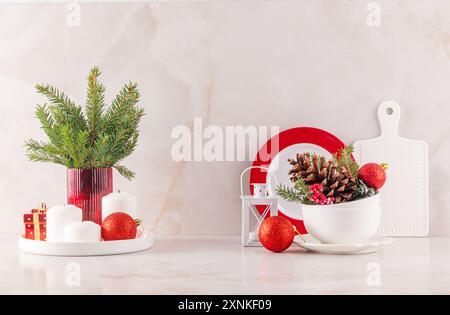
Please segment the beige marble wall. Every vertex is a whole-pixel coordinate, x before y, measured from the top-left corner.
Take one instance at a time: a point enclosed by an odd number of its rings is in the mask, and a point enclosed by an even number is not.
[[[125,162],[139,174],[131,184],[116,176],[116,187],[137,194],[146,224],[158,233],[177,234],[238,234],[240,228],[239,173],[249,162],[197,162],[175,163],[170,159],[171,129],[178,124],[192,125],[194,117],[202,117],[205,124],[224,125],[279,125],[281,129],[302,125],[316,126],[328,130],[347,142],[377,136],[378,129],[375,111],[381,100],[394,99],[402,104],[403,114],[400,129],[401,135],[427,141],[430,147],[431,235],[450,235],[450,163],[450,129],[448,121],[450,114],[450,2],[444,0],[414,1],[376,1],[382,6],[381,27],[369,27],[366,22],[368,1],[331,1],[327,0],[271,1],[242,0],[238,1],[188,1],[123,4],[85,4],[81,6],[81,22],[79,27],[67,26],[67,5],[0,5],[0,189],[1,207],[0,232],[16,232],[21,229],[20,214],[42,199],[50,204],[65,202],[65,171],[63,167],[27,162],[22,144],[27,137],[40,137],[39,125],[33,116],[33,106],[44,100],[34,93],[33,84],[43,82],[53,83],[68,92],[81,104],[85,96],[85,78],[91,65],[99,65],[104,71],[103,79],[110,100],[123,83],[130,79],[139,82],[147,115],[143,122],[139,149]]]

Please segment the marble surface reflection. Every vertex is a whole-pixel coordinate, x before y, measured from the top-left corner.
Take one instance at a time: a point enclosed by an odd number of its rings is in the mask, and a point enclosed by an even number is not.
[[[344,256],[313,254],[294,246],[283,254],[273,254],[262,248],[241,248],[238,237],[168,237],[156,239],[154,248],[144,252],[128,255],[80,258],[35,256],[18,252],[16,237],[12,235],[0,235],[0,250],[3,254],[0,260],[0,293],[52,294],[173,294],[315,294],[450,294],[450,255],[448,251],[450,238],[412,239],[396,239],[392,245],[383,247],[376,253],[364,255]]]

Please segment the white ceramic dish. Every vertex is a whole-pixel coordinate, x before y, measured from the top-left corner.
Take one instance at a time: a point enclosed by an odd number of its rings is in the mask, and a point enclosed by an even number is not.
[[[305,249],[312,252],[326,254],[344,255],[359,254],[365,254],[372,253],[377,251],[381,245],[388,245],[392,243],[393,239],[388,237],[378,236],[373,237],[368,241],[363,243],[351,244],[324,244],[313,238],[312,236],[306,235],[305,238],[306,242],[296,241],[296,244]]]
[[[38,241],[26,239],[22,236],[19,237],[19,247],[21,251],[32,254],[50,256],[98,256],[124,254],[142,251],[151,248],[154,242],[153,234],[144,231],[138,238],[132,240],[97,242],[71,243],[65,242],[52,242]]]
[[[302,205],[303,220],[308,233],[323,243],[328,244],[353,244],[364,243],[376,234],[378,229],[381,218],[381,209],[377,201],[379,197],[374,195],[374,197],[363,199],[358,201],[327,206],[319,205]]]

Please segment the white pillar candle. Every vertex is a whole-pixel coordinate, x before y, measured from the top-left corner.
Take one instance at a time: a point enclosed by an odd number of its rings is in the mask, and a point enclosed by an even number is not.
[[[64,242],[64,227],[68,224],[75,222],[82,222],[82,210],[74,205],[58,205],[50,208],[47,212],[47,242]]]
[[[138,219],[137,202],[136,197],[128,193],[119,191],[119,192],[110,194],[102,198],[102,218],[103,220],[109,215],[116,212],[123,212],[128,214],[134,219]]]
[[[74,222],[69,224],[64,227],[64,242],[97,242],[101,241],[101,229],[100,225],[89,221],[83,222]]]

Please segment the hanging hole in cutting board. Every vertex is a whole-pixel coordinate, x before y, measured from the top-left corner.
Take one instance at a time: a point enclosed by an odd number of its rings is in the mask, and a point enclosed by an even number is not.
[[[379,105],[378,111],[379,121],[381,128],[381,132],[382,136],[388,135],[394,135],[398,136],[398,131],[397,133],[401,113],[401,109],[399,104],[394,101],[386,101]]]

